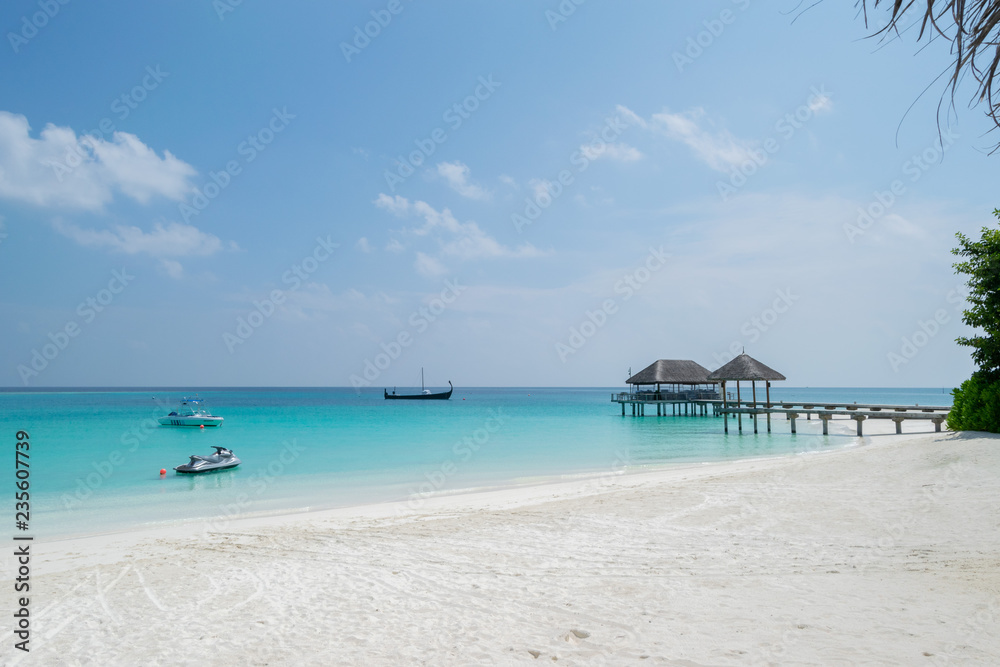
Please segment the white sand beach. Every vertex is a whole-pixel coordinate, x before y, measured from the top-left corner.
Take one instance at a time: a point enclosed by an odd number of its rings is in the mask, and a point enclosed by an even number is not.
[[[417,510],[387,505],[233,521],[205,535],[197,525],[34,545],[31,653],[14,652],[8,628],[0,653],[5,664],[196,665],[624,664],[697,665],[796,664],[1000,664],[1000,438],[962,434],[870,435],[893,425],[867,422],[863,441],[843,434],[846,449],[781,458],[713,464],[431,499]],[[802,421],[800,439],[820,425]]]

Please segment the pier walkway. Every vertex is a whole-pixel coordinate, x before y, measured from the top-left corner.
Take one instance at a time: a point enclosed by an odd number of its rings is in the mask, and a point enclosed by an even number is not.
[[[823,422],[823,434],[829,434],[829,420],[837,418],[853,419],[856,423],[858,437],[863,435],[863,422],[868,419],[889,419],[895,422],[897,433],[902,433],[902,422],[913,420],[931,421],[939,433],[950,411],[950,406],[895,405],[875,404],[808,402],[756,402],[745,400],[740,401],[711,397],[702,397],[688,393],[645,392],[635,393],[622,392],[612,395],[611,401],[622,405],[622,416],[626,415],[626,405],[631,405],[632,416],[645,416],[645,406],[656,405],[656,416],[668,416],[668,405],[672,415],[708,416],[710,410],[713,417],[724,417],[724,431],[728,434],[728,419],[731,414],[737,419],[738,431],[742,434],[742,418],[745,414],[753,422],[753,432],[758,433],[757,417],[765,415],[767,432],[771,432],[771,415],[784,415],[790,423],[791,433],[796,433],[796,420],[804,416],[808,420],[815,416]]]

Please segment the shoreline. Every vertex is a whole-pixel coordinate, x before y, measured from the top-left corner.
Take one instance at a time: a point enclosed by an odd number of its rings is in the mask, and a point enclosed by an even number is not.
[[[34,545],[32,572],[37,602],[31,660],[101,654],[103,664],[174,662],[178,644],[191,664],[464,664],[475,663],[530,664],[537,658],[561,663],[724,664],[867,662],[875,664],[953,661],[986,664],[1000,660],[1000,539],[996,512],[1000,475],[1000,436],[947,433],[866,436],[859,445],[795,455],[688,465],[671,469],[430,498],[416,511],[391,503],[233,520],[217,531],[195,536],[183,525]]]
[[[799,419],[799,438],[825,437],[849,440],[827,449],[807,449],[803,451],[704,461],[683,460],[644,464],[643,469],[625,470],[592,470],[537,477],[522,476],[481,486],[436,491],[418,500],[422,508],[425,503],[446,504],[452,499],[459,504],[466,497],[478,497],[484,494],[510,494],[514,497],[533,498],[546,493],[546,489],[564,485],[591,484],[609,478],[644,476],[680,470],[768,461],[777,461],[805,455],[828,454],[865,445],[869,437],[905,438],[934,435],[930,432],[896,434],[888,421],[871,422],[863,439],[856,437],[852,420],[831,420],[829,437],[821,435],[819,420]],[[367,516],[376,508],[391,508],[391,512],[407,511],[417,493],[404,500],[377,501],[337,506],[315,507],[311,505],[249,512],[233,516],[217,515],[171,520],[121,528],[40,538],[39,542],[50,544],[101,539],[138,534],[153,536],[188,531],[193,527],[244,522],[262,522],[266,524],[296,517],[312,517],[330,513],[342,515],[356,511]],[[770,435],[763,431],[757,437],[789,437],[789,433],[779,431],[777,426]],[[740,436],[733,425],[728,437],[755,437],[751,427]],[[720,426],[719,437],[725,437]]]
[[[626,470],[615,469],[628,464],[618,456],[610,467],[593,468],[554,474],[526,475],[498,479],[475,486],[436,490],[417,501],[422,503],[432,498],[459,496],[559,484],[604,477],[613,469],[615,475],[639,475],[682,467],[721,464],[788,457],[804,453],[819,453],[858,445],[858,442],[843,442],[817,449],[779,453],[756,454],[740,457],[699,460],[684,458],[636,465]],[[228,523],[235,521],[309,515],[329,511],[342,511],[374,505],[411,503],[418,493],[412,493],[405,499],[370,499],[344,504],[327,503],[321,500],[289,506],[240,513],[236,515],[217,513],[209,515],[153,521],[125,526],[113,526],[82,532],[63,532],[38,538],[42,542],[53,543],[143,532],[169,531],[198,525]],[[821,435],[819,421],[800,419],[798,437],[807,443],[809,438],[821,438],[857,440],[851,420],[831,420],[829,437]],[[756,437],[750,427],[741,437],[733,424],[729,436],[723,435],[720,417],[718,437],[739,438],[790,437],[784,420],[775,420],[774,433],[768,434],[763,431]],[[871,435],[883,435],[897,437],[888,422],[878,422],[867,428],[865,438]]]

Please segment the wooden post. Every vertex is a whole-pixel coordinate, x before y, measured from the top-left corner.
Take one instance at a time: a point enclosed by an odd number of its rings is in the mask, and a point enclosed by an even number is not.
[[[622,409],[622,416],[625,416],[626,412],[624,400],[621,405]]]
[[[892,418],[895,423],[895,430],[896,434],[902,434],[902,430],[901,427],[903,420],[903,418]]]
[[[856,421],[857,425],[857,436],[861,437],[863,434],[862,423],[867,417],[863,415],[853,415],[852,418]]]
[[[819,414],[818,417],[822,420],[823,424],[823,435],[828,435],[828,427],[829,421],[833,415],[827,414]]]
[[[723,404],[724,410],[723,414],[724,420],[724,432],[728,435],[728,412],[725,411],[728,409],[728,403],[726,391],[726,380],[721,380],[722,392]]]
[[[740,386],[740,382],[741,381],[737,380],[737,407],[740,408],[742,407],[741,401]],[[737,413],[738,421],[738,429],[739,433],[742,433],[742,413]]]
[[[791,433],[796,435],[796,419],[799,415],[796,413],[790,412],[792,413],[787,413],[788,418],[791,424]]]
[[[766,381],[766,397],[768,412],[766,417],[767,421],[767,432],[770,433],[771,431],[771,415],[770,411],[771,405],[769,395],[770,381]]]

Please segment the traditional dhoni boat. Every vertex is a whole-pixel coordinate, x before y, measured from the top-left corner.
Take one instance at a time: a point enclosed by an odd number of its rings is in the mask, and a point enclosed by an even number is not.
[[[449,400],[453,392],[453,386],[450,380],[448,382],[450,390],[434,393],[424,387],[424,372],[422,367],[421,372],[421,394],[396,394],[395,388],[391,394],[384,388],[384,398],[387,400],[393,399],[408,400]]]

